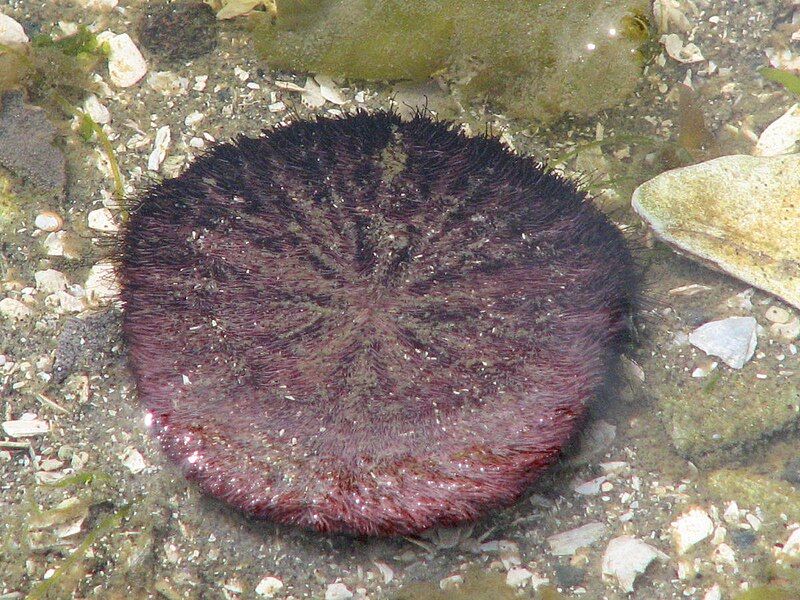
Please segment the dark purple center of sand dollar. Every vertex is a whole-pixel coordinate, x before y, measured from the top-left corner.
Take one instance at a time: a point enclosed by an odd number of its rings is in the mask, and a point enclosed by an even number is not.
[[[552,462],[578,425],[619,346],[634,292],[631,260],[621,235],[569,182],[547,173],[529,159],[515,156],[494,139],[469,138],[421,115],[405,123],[395,114],[362,115],[300,122],[217,147],[176,179],[168,180],[147,193],[125,229],[120,270],[125,306],[124,328],[139,394],[165,449],[205,491],[253,515],[324,530],[374,534],[409,533],[475,518],[490,508],[512,502]]]

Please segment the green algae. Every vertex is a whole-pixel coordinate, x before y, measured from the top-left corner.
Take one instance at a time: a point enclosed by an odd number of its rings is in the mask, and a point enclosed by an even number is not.
[[[369,80],[421,80],[444,73],[466,100],[487,100],[513,116],[549,123],[566,113],[588,115],[620,103],[633,91],[650,51],[643,50],[651,39],[646,0],[588,0],[572,4],[553,0],[511,0],[502,3],[462,0],[287,0],[279,3],[276,17],[259,19],[254,30],[258,49],[272,67]]]
[[[437,582],[414,583],[403,587],[392,600],[516,600],[519,596],[514,588],[507,585],[503,574],[487,572],[473,567],[463,575],[464,583],[453,589],[441,590]],[[560,600],[564,598],[554,587],[548,586],[537,591],[533,598],[537,600]]]
[[[0,230],[13,223],[18,219],[21,214],[19,206],[19,201],[17,195],[13,192],[10,179],[0,174]]]
[[[735,600],[796,600],[798,597],[798,591],[793,592],[785,589],[773,587],[759,587],[747,591],[735,597]]]

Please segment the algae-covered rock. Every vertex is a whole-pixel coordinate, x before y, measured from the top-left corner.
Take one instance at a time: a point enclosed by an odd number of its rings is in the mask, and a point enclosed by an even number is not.
[[[259,50],[273,67],[371,80],[425,79],[438,72],[448,71],[467,97],[488,96],[510,115],[549,122],[567,112],[586,115],[616,105],[632,92],[640,76],[642,60],[637,50],[649,37],[645,13],[650,10],[647,0],[585,0],[568,4],[558,0],[509,0],[505,2],[462,0],[286,0],[278,2],[278,13],[274,21],[262,23],[256,30]]]
[[[772,480],[743,470],[722,469],[712,473],[707,480],[707,485],[710,495],[718,502],[722,503],[735,500],[740,507],[751,511],[758,507],[763,511],[766,518],[765,527],[774,524],[782,524],[781,515],[785,515],[790,522],[800,521],[800,493],[789,483]]]
[[[800,154],[782,156],[760,157],[741,155],[726,156],[695,165],[666,172],[641,185],[633,194],[632,206],[661,239],[697,260],[773,294],[800,308],[800,206],[797,201],[800,190]]]
[[[798,420],[797,408],[800,404],[800,391],[797,382],[776,379],[757,379],[729,372],[720,372],[710,380],[692,380],[684,383],[678,388],[671,385],[672,393],[661,396],[659,403],[667,431],[676,449],[690,460],[706,464],[717,464],[733,455],[740,454],[764,438],[790,427]]]

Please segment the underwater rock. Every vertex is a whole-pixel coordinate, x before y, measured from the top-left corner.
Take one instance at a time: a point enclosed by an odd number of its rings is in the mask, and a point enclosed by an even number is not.
[[[65,159],[60,149],[53,144],[57,132],[42,109],[26,105],[21,90],[5,93],[0,100],[0,164],[41,189],[63,194],[66,186]]]
[[[639,186],[633,193],[632,207],[650,226],[660,239],[694,259],[777,296],[796,307],[800,307],[800,207],[797,200],[800,193],[800,154],[770,157],[756,157],[744,155],[726,156],[702,163],[665,172]]]
[[[568,112],[586,116],[618,104],[632,92],[640,77],[643,60],[638,48],[650,39],[645,14],[649,13],[649,3],[642,0],[588,0],[578,3],[565,3],[558,0],[494,2],[473,2],[466,0],[321,0],[314,2],[288,0],[279,2],[276,18],[264,21],[256,30],[258,48],[272,67],[369,80],[423,80],[445,71],[467,98],[487,98],[512,116],[549,122]]]

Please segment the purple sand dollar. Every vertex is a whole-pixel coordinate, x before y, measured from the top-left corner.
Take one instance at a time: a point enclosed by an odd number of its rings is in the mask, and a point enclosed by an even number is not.
[[[389,535],[415,533],[435,525],[452,525],[477,518],[493,508],[511,504],[553,462],[576,431],[621,348],[637,292],[637,272],[622,234],[572,183],[511,152],[495,139],[465,136],[450,125],[419,115],[407,122],[387,111],[298,122],[215,147],[177,178],[167,180],[146,193],[124,228],[119,268],[124,306],[124,331],[139,396],[164,450],[202,490],[253,516],[330,532]]]

